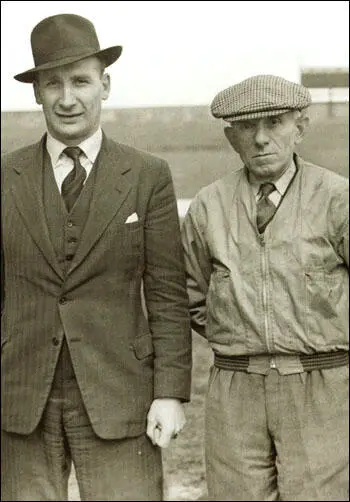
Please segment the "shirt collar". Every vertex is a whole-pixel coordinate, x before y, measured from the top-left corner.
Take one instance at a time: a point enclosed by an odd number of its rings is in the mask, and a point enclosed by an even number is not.
[[[277,190],[281,196],[283,196],[287,189],[289,184],[293,177],[296,171],[296,166],[293,160],[290,166],[281,176],[278,180],[274,181],[274,184]],[[250,182],[254,193],[256,195],[258,194],[260,187],[262,183],[255,180]]]
[[[274,184],[276,188],[276,190],[281,194],[279,195],[283,196],[287,189],[289,184],[293,177],[296,171],[296,167],[294,161],[292,161],[291,165]]]
[[[82,150],[91,163],[94,163],[101,147],[102,141],[102,131],[100,127],[94,134],[79,144],[78,145]],[[67,145],[56,139],[48,132],[47,133],[46,147],[51,159],[52,165],[54,167],[56,166],[60,156]]]

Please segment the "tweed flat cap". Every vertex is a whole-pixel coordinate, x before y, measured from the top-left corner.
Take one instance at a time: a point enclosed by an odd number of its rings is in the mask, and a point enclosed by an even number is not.
[[[265,117],[280,114],[292,110],[301,110],[311,104],[311,96],[309,90],[305,87],[299,84],[286,80],[282,77],[271,75],[256,75],[219,92],[212,101],[211,106],[212,115],[217,118],[221,118],[228,122]]]

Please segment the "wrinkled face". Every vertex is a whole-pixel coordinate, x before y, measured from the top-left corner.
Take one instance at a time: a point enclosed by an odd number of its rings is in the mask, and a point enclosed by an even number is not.
[[[109,75],[103,74],[103,68],[98,58],[90,57],[83,60],[57,68],[38,72],[38,76],[34,86],[34,90],[37,104],[42,105],[48,130],[53,137],[69,146],[77,145],[97,131],[100,124],[101,108],[102,100],[107,99],[110,91]]]
[[[253,179],[264,181],[270,181],[277,180],[290,165],[292,160],[295,145],[302,140],[304,130],[308,120],[307,117],[300,117],[300,112],[291,111],[283,114],[255,119],[245,120],[233,122],[230,127],[225,127],[225,134],[228,139],[235,150],[238,153]]]

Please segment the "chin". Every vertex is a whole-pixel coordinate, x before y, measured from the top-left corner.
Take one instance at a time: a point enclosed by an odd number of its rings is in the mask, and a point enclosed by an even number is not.
[[[73,128],[69,130],[66,130],[68,129],[57,131],[56,138],[63,142],[68,141],[79,140],[80,143],[85,137],[84,131],[80,130],[74,130]]]
[[[276,167],[271,165],[272,164],[258,164],[260,165],[255,165],[251,167],[251,170],[258,175],[261,174],[268,173],[272,173],[276,172]]]

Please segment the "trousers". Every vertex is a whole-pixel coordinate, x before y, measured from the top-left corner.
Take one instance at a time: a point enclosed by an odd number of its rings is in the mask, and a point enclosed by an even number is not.
[[[349,500],[349,453],[348,366],[284,375],[272,368],[267,375],[222,369],[212,366],[210,375],[206,399],[205,434],[205,450],[208,491],[210,500],[301,501],[320,501]]]
[[[7,501],[68,500],[68,482],[72,466],[74,464],[81,500],[163,500],[163,484],[162,465],[160,448],[153,445],[146,435],[113,440],[101,439],[94,433],[82,400],[66,344],[65,343],[56,369],[54,382],[43,415],[36,430],[28,436],[10,433],[3,431],[1,439],[2,477],[1,499]]]

